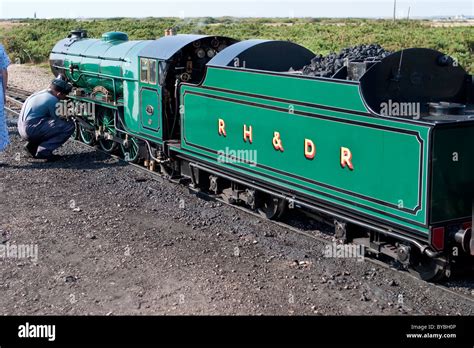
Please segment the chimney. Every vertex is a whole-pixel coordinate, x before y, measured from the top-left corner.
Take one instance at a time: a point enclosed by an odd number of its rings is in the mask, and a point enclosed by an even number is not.
[[[165,30],[165,36],[171,36],[176,35],[175,29],[173,28],[169,28]]]

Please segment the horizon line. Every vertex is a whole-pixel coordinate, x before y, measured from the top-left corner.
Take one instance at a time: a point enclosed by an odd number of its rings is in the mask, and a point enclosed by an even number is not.
[[[153,16],[137,16],[131,17],[123,16],[97,17],[79,16],[74,18],[68,17],[18,17],[0,18],[0,21],[9,20],[35,19],[39,20],[62,19],[70,20],[85,19],[93,19],[91,20],[100,19],[176,19],[183,20],[191,18],[208,18],[221,19],[225,18],[246,19],[321,19],[360,19],[387,20],[393,21],[393,16],[370,16],[366,17],[324,16],[317,17],[309,16],[305,17],[301,16],[230,16],[188,16],[184,17],[176,16],[161,16],[157,17]],[[474,15],[456,14],[458,15],[444,15],[422,16],[414,16],[409,18],[403,17],[397,18],[395,19],[401,21],[412,20],[451,18],[462,17],[465,19],[474,19]]]

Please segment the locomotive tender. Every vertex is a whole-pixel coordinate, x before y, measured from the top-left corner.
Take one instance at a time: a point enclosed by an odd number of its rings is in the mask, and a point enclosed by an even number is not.
[[[94,103],[95,112],[76,115],[78,137],[87,144],[97,143],[106,152],[122,151],[127,161],[141,161],[148,167],[170,177],[190,182],[190,188],[219,196],[233,203],[245,204],[268,218],[279,218],[289,206],[312,210],[334,219],[336,237],[343,241],[362,244],[373,252],[390,256],[417,272],[423,279],[435,281],[449,275],[453,264],[472,265],[474,250],[472,229],[474,188],[474,79],[450,57],[430,49],[411,48],[394,53],[380,60],[347,63],[331,78],[306,76],[301,72],[316,54],[301,46],[287,41],[254,40],[238,41],[228,37],[195,35],[169,35],[156,40],[130,41],[124,32],[103,33],[102,39],[88,39],[85,31],[76,30],[55,45],[49,58],[54,75],[61,75],[75,86],[70,98],[76,102]]]

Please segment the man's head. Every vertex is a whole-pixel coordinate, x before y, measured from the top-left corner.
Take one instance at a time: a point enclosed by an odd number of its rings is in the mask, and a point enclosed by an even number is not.
[[[65,81],[59,78],[55,78],[57,79],[52,80],[50,87],[51,93],[61,100],[64,100],[69,92],[72,90],[72,85]]]

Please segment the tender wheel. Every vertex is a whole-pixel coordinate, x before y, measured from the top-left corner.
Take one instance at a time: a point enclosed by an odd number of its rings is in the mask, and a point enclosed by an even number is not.
[[[106,111],[99,117],[99,124],[102,128],[104,132],[114,135],[117,133],[114,126],[114,118],[112,114]],[[99,145],[102,150],[108,153],[112,153],[116,150],[118,145],[115,141],[102,138],[99,141]]]
[[[260,194],[257,202],[257,210],[259,214],[268,219],[274,220],[281,218],[286,210],[287,205],[285,200],[278,198],[272,196],[268,194]]]
[[[133,137],[129,137],[127,146],[121,145],[123,144],[120,145],[124,160],[128,162],[135,163],[137,163],[139,159],[140,152],[140,148],[139,141]]]
[[[415,275],[424,281],[437,282],[444,280],[448,277],[448,269],[447,264],[444,260],[431,258],[423,255],[417,257],[418,259],[416,263],[412,263],[411,267],[409,268],[409,272]]]

